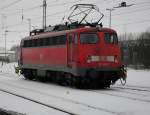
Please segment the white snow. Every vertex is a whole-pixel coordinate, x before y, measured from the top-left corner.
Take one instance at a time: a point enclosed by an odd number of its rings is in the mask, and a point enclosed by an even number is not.
[[[0,91],[0,108],[3,108],[5,110],[12,110],[18,112],[18,113],[22,113],[28,115],[51,115],[49,114],[54,115],[65,115],[63,112],[59,112],[53,109],[51,109],[47,107],[37,104],[31,102],[27,100],[14,96]]]
[[[10,63],[0,62],[0,72],[7,73],[13,73],[14,75],[15,71],[14,67],[18,66],[17,65],[17,63],[16,62],[12,63]]]
[[[127,86],[129,84],[137,86],[137,85],[140,86],[144,86],[148,87],[149,86],[150,88],[150,70],[138,70],[128,69],[128,73],[127,76],[128,74],[127,82]]]
[[[120,115],[150,115],[150,92],[132,90],[124,89],[120,89],[114,88],[118,86],[124,88],[129,86],[138,87],[142,87],[150,90],[150,71],[146,70],[140,70],[128,69],[128,73],[127,82],[126,86],[121,86],[119,81],[113,86],[109,89],[101,90],[82,90],[65,87],[49,83],[42,83],[35,81],[31,81],[25,80],[21,75],[20,77],[14,73],[14,66],[17,63],[13,63],[9,64],[4,64],[0,69],[0,89],[4,89],[30,98],[62,109],[67,110],[73,113],[84,115],[111,115],[115,114]],[[43,106],[11,95],[0,91],[0,108],[5,108],[3,109],[9,110],[16,111],[20,113],[24,113],[28,115],[55,115],[59,114],[63,115],[64,113]]]

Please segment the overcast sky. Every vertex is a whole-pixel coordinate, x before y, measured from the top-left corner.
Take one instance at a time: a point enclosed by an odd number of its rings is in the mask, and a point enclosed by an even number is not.
[[[63,17],[68,15],[70,7],[75,4],[84,3],[89,3],[97,5],[102,13],[104,14],[104,18],[102,20],[104,27],[108,27],[109,25],[109,12],[105,10],[107,9],[105,8],[112,8],[116,6],[120,3],[124,1],[128,4],[134,4],[133,6],[124,8],[119,8],[112,11],[112,28],[113,28],[117,31],[119,35],[125,33],[134,32],[132,33],[137,33],[145,31],[149,29],[150,31],[150,0],[47,0],[47,25],[53,25],[61,23]],[[32,29],[37,28],[42,28],[42,6],[43,0],[0,0],[0,47],[4,47],[5,44],[4,33],[5,30],[8,30],[6,38],[7,38],[7,48],[9,48],[13,45],[19,44],[20,40],[24,37],[29,35],[29,19],[31,19],[31,21]]]

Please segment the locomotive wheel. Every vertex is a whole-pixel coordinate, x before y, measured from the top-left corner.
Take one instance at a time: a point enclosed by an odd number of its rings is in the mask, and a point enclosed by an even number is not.
[[[60,85],[64,86],[65,84],[64,85],[64,80],[63,75],[64,77],[63,73],[56,73],[56,82]]]
[[[66,77],[65,77],[67,85],[69,86],[73,86],[73,75],[71,74],[66,74]]]
[[[79,77],[74,77],[74,81],[73,79],[74,83],[73,83],[76,88],[81,89],[83,88],[83,84],[81,78]]]
[[[47,81],[47,77],[45,76],[37,76],[37,79],[41,82],[46,82]]]
[[[24,74],[23,74],[26,79],[33,80],[35,78],[33,74],[32,70],[24,70]]]

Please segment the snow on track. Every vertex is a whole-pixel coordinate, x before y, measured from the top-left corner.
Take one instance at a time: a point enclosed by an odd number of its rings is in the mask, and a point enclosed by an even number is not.
[[[24,98],[22,99],[28,100],[32,102],[36,103],[40,105],[46,106],[46,107],[54,109],[64,113],[66,113],[70,115],[76,115],[73,113],[71,113],[67,111],[54,107],[40,102],[41,101],[37,101],[33,99],[30,99],[30,98],[20,95],[19,95],[15,93],[11,92],[1,89],[0,90],[1,92],[5,92],[5,93],[13,95],[17,97]]]
[[[150,72],[142,70],[140,71],[129,69],[128,71],[127,86],[119,86],[120,82],[113,86],[109,89],[101,90],[83,90],[75,89],[68,87],[59,86],[54,84],[48,83],[42,83],[37,81],[33,81],[25,80],[22,76],[18,77],[18,75],[13,74],[9,72],[2,70],[4,71],[0,73],[0,89],[3,89],[35,100],[40,102],[46,104],[77,114],[82,115],[132,115],[149,115],[150,113],[150,84],[148,84],[148,82],[150,83]],[[5,106],[6,108],[10,109],[11,106],[8,107],[7,103],[8,101],[5,102],[4,99],[6,97],[0,97],[0,103],[1,101],[4,103],[0,104],[0,108]],[[14,103],[10,105],[14,106],[12,105],[14,104],[17,108],[17,103]],[[19,112],[21,112],[16,108],[12,108],[15,110]],[[26,112],[31,110],[28,108],[29,110],[26,109]],[[145,80],[145,83],[140,83],[140,81],[144,82]],[[47,115],[48,114],[44,114],[40,113],[43,115]],[[36,110],[34,110],[34,113],[36,113]],[[43,107],[39,108],[42,110]],[[141,79],[141,75],[143,75],[142,77]],[[38,115],[38,111],[37,114],[35,115]],[[31,115],[33,114],[28,114]]]
[[[0,91],[0,108],[2,108],[6,110],[10,110],[8,111],[13,110],[14,112],[14,110],[20,113],[27,115],[51,115],[49,114],[54,115],[68,115],[63,112],[58,111],[48,107],[46,107],[40,104],[37,104],[28,100],[15,96],[11,94],[5,93],[7,92]]]
[[[0,88],[2,84],[2,86],[5,86],[5,90],[6,90],[10,92],[15,92],[15,94],[23,95],[28,98],[40,101],[42,103],[48,104],[48,105],[56,107],[54,108],[59,108],[66,111],[69,111],[75,114],[87,114],[91,115],[92,114],[96,114],[103,113],[104,115],[111,114],[118,114],[118,112],[112,111],[106,108],[94,106],[91,105],[80,101],[66,98],[60,95],[57,95],[53,92],[55,91],[49,92],[45,92],[40,89],[37,87],[34,88],[30,87],[29,89],[29,84],[26,85],[28,86],[22,86],[19,84],[16,85],[16,83],[4,82],[5,81],[1,82],[0,80]],[[69,92],[65,91],[66,94],[65,95],[67,96]],[[33,82],[33,84],[37,84],[37,83],[38,82]],[[46,84],[43,84],[43,87],[45,87],[44,90],[46,87],[44,85]],[[22,81],[28,83],[26,80]],[[42,83],[38,83],[40,86],[41,84]],[[48,90],[51,91],[51,88]],[[82,111],[85,110],[87,111]]]

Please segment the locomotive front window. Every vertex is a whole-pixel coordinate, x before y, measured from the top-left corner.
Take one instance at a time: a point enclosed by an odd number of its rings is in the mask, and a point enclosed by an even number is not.
[[[105,33],[105,39],[106,43],[109,43],[114,44],[118,43],[118,39],[117,34],[115,34]]]
[[[83,44],[94,44],[98,43],[99,40],[97,34],[95,33],[83,33],[81,34],[80,35],[80,42]]]

